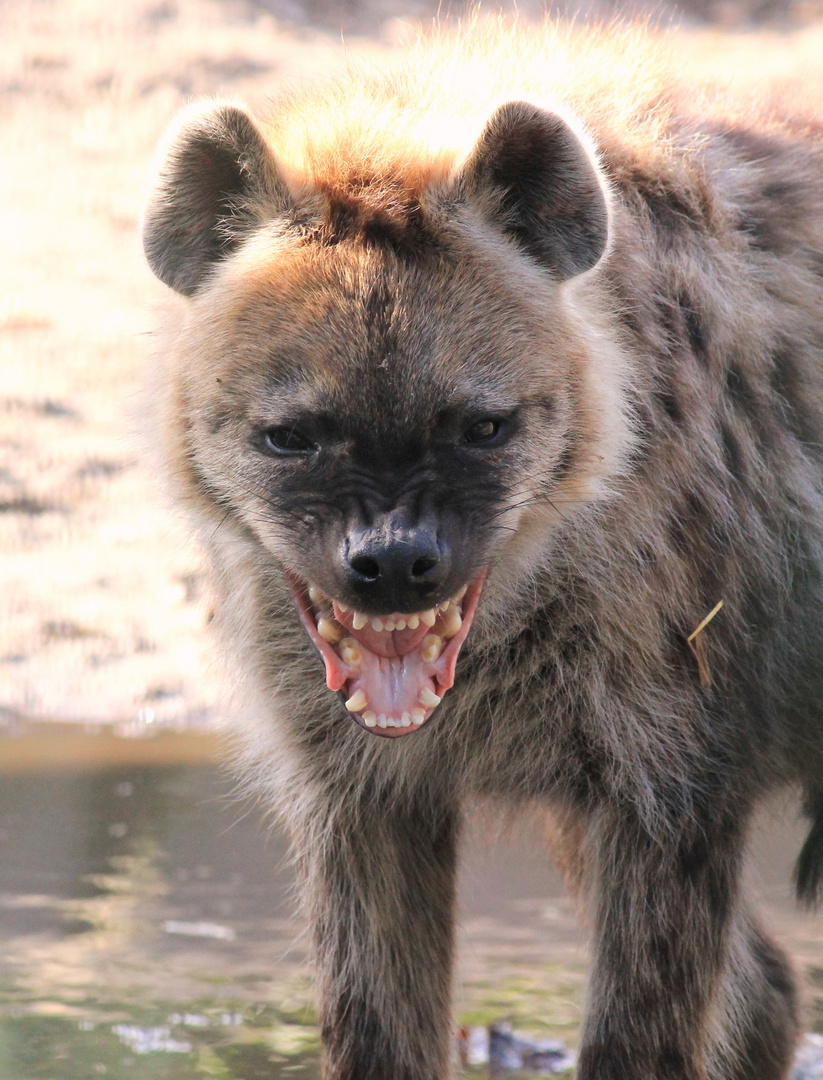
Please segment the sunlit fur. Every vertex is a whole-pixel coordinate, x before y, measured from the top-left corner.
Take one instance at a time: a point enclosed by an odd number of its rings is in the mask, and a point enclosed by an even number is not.
[[[461,813],[476,795],[556,808],[562,857],[587,906],[595,956],[578,1072],[581,1080],[769,1080],[786,1077],[797,1026],[794,985],[787,961],[761,930],[740,893],[740,865],[754,803],[782,784],[802,789],[809,813],[822,817],[823,735],[823,154],[817,105],[785,88],[734,97],[671,75],[656,42],[634,29],[518,29],[479,24],[419,42],[404,64],[385,74],[357,69],[339,82],[281,94],[259,123],[274,157],[221,223],[226,245],[207,267],[182,265],[164,232],[171,213],[198,221],[197,196],[178,184],[181,147],[213,106],[198,106],[181,120],[147,214],[147,246],[156,269],[194,294],[176,305],[161,336],[161,436],[177,496],[188,506],[210,558],[221,601],[216,621],[238,676],[237,769],[290,828],[314,935],[327,1077],[426,1080],[447,1074],[455,860]],[[283,502],[284,467],[249,449],[249,431],[301,402],[332,401],[339,421],[383,454],[448,390],[553,403],[506,453],[506,491],[464,538],[490,560],[489,580],[451,692],[423,730],[401,740],[374,739],[347,720],[298,621],[281,571],[323,574],[323,551]],[[609,205],[609,249],[596,267],[561,284],[520,249],[484,192],[455,196],[457,179],[493,109],[507,100],[533,101],[567,118],[597,170]],[[398,289],[396,399],[380,399],[380,344],[367,305],[376,281]],[[816,896],[823,845],[820,823],[806,847],[799,883],[806,901]],[[710,685],[705,685],[686,639],[720,599],[725,605],[703,633]],[[306,501],[334,497],[307,484]],[[449,251],[445,264],[430,255],[439,242]]]

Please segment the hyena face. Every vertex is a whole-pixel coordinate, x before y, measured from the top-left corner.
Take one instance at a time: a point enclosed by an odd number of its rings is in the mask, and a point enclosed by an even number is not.
[[[325,663],[327,682],[361,726],[387,736],[419,730],[453,683],[458,653],[467,638],[490,563],[537,530],[545,547],[546,523],[572,492],[591,485],[591,467],[576,450],[597,448],[576,405],[587,352],[561,301],[559,282],[593,266],[605,246],[605,200],[593,167],[572,131],[552,115],[525,105],[501,109],[462,168],[425,191],[391,191],[391,204],[347,191],[314,192],[302,202],[284,188],[267,145],[245,115],[220,106],[185,126],[147,221],[147,250],[160,277],[193,296],[190,316],[177,344],[186,459],[198,487],[222,513],[235,514],[286,575],[302,622]],[[541,140],[567,153],[561,165],[588,196],[589,213],[576,223],[520,224],[529,215],[529,187],[510,203],[504,174],[525,157],[546,155]],[[221,229],[223,247],[197,260],[191,255],[192,231],[169,241],[174,210],[207,234]],[[534,250],[554,248],[550,274],[537,258],[512,260],[512,246]],[[496,216],[501,226],[497,241],[475,225],[482,215]],[[245,141],[245,174],[236,146],[226,148],[230,134]]]

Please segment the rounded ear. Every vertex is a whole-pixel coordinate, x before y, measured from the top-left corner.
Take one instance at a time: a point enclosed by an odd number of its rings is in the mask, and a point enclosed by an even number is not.
[[[566,280],[594,267],[604,253],[608,242],[608,207],[605,189],[596,160],[572,128],[559,116],[526,102],[514,101],[500,106],[492,115],[458,174],[458,193],[477,207],[484,218],[510,236],[526,253],[553,271],[560,280]]]
[[[286,212],[290,206],[288,191],[278,171],[274,156],[256,124],[243,109],[228,103],[213,102],[186,112],[168,141],[166,151],[143,218],[143,246],[149,265],[158,278],[183,295],[192,296],[201,286],[215,263],[233,251],[251,228]]]

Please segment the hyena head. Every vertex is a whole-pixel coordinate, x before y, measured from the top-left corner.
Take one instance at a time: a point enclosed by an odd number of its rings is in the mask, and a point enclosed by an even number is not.
[[[325,663],[328,687],[340,693],[352,718],[375,734],[398,736],[420,729],[453,683],[458,654],[469,632],[486,578],[500,563],[526,570],[559,512],[594,497],[616,454],[609,444],[617,403],[603,378],[592,374],[597,327],[576,315],[567,284],[598,264],[608,243],[606,191],[591,153],[565,119],[526,102],[509,102],[494,110],[468,153],[426,155],[408,146],[392,160],[347,147],[313,147],[306,122],[300,168],[291,161],[283,124],[262,128],[242,108],[219,103],[186,114],[170,142],[145,219],[145,250],[155,274],[189,300],[170,352],[169,411],[173,463],[194,497],[216,523],[230,514],[252,544],[288,580],[299,616]]]

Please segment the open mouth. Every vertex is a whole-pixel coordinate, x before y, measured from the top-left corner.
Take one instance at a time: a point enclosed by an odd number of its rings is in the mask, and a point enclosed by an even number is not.
[[[358,724],[376,735],[397,736],[414,732],[427,722],[447,691],[453,686],[458,655],[471,626],[486,576],[486,568],[451,598],[423,612],[367,615],[338,602],[314,585],[302,583],[289,574],[289,581],[302,622],[324,662],[328,689],[339,692],[347,710]]]

